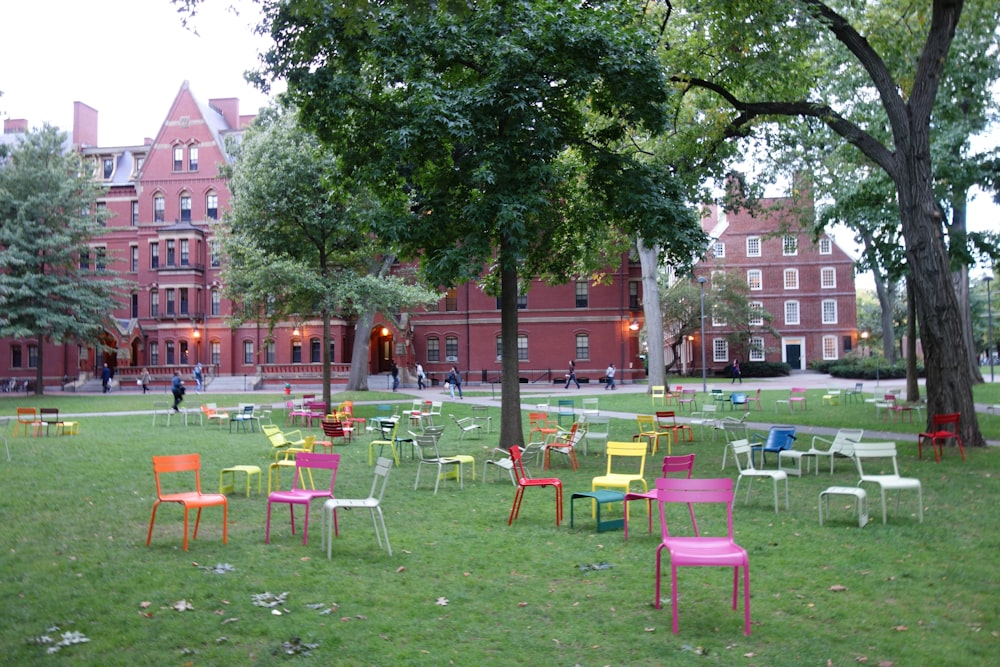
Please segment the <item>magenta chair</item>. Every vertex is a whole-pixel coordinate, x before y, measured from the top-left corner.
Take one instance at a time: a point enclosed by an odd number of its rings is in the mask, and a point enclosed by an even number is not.
[[[685,478],[690,478],[692,473],[695,458],[695,454],[664,456],[662,470],[662,477],[666,478],[672,473],[683,473]],[[630,492],[625,495],[625,502],[636,500],[646,500],[649,529],[650,534],[652,530],[652,520],[651,503],[658,498],[658,491],[654,490],[646,493],[636,493]],[[624,520],[624,539],[628,540],[628,513],[626,510]],[[689,504],[689,512],[696,536],[698,534],[693,509]]]
[[[733,482],[730,478],[710,479],[697,479],[658,478],[656,482],[661,511],[662,541],[656,552],[655,608],[661,608],[660,582],[661,578],[661,558],[664,548],[669,555],[671,568],[671,597],[673,634],[678,634],[677,568],[688,566],[733,567],[733,610],[737,609],[740,573],[743,568],[744,632],[747,637],[751,634],[750,623],[749,560],[746,550],[734,543],[732,518],[733,498]],[[726,505],[727,535],[715,537],[700,535],[677,537],[669,534],[665,513],[662,506],[666,503],[713,503]]]
[[[305,515],[303,527],[303,545],[307,545],[307,535],[310,503],[314,498],[332,498],[337,471],[339,464],[340,454],[330,454],[299,452],[295,458],[295,472],[292,489],[287,491],[278,490],[269,494],[268,500],[265,539],[265,543],[269,543],[269,539],[272,503],[288,503],[291,517],[291,534],[295,534],[295,524],[294,509],[295,505],[305,505]],[[304,486],[304,473],[307,470],[330,470],[330,480],[328,488],[312,489],[300,488],[300,484]],[[336,513],[334,513],[334,529],[337,530],[337,524]]]

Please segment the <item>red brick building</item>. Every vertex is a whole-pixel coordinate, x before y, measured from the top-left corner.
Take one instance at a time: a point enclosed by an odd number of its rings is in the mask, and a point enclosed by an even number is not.
[[[806,369],[811,361],[839,359],[857,346],[857,317],[853,259],[827,234],[814,243],[803,227],[803,217],[811,218],[814,204],[807,188],[797,197],[763,199],[752,211],[745,208],[729,214],[712,205],[703,221],[703,228],[712,240],[709,257],[699,265],[696,274],[707,278],[706,289],[711,289],[713,273],[720,270],[746,279],[752,304],[773,316],[770,326],[780,334],[761,333],[751,348],[740,354],[739,361],[771,361],[788,363],[793,370]],[[733,329],[705,312],[706,366],[710,372],[722,372],[736,357],[726,336]],[[700,342],[695,339],[692,359],[700,359]]]

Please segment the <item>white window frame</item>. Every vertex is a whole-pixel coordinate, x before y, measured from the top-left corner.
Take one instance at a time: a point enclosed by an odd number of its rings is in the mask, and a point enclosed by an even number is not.
[[[713,245],[713,254],[715,258],[725,258],[725,243],[720,241],[715,241]]]
[[[763,290],[762,271],[758,269],[751,269],[747,271],[747,280],[748,288],[752,291],[759,291]]]
[[[819,255],[832,255],[832,241],[829,237],[825,237],[820,239],[819,244]]]
[[[833,267],[821,267],[820,272],[820,285],[821,289],[836,289],[837,285],[836,274],[836,269]]]
[[[746,238],[746,257],[761,257],[761,238],[757,236],[751,236]]]
[[[790,235],[785,235],[782,239],[782,252],[783,256],[796,256],[798,253],[798,241],[797,237]]]
[[[835,360],[839,358],[838,351],[839,353],[837,342],[837,336],[833,335],[825,335],[822,339],[822,354],[824,360]]]
[[[837,299],[825,299],[821,302],[822,322],[824,324],[837,324],[838,320],[838,316]]]
[[[763,302],[757,301],[752,301],[748,303],[748,307],[750,315],[748,319],[748,326],[764,326],[764,316],[763,318],[764,307]]]
[[[784,323],[786,326],[799,325],[801,322],[800,306],[799,301],[795,300],[784,301]]]
[[[790,268],[783,269],[783,289],[788,290],[799,290],[799,273],[798,269]]]
[[[712,348],[713,362],[729,362],[729,344],[727,339],[723,338],[714,338],[712,341]]]
[[[750,342],[749,361],[765,361],[765,355],[766,351],[764,345],[764,338],[760,336],[750,337]]]

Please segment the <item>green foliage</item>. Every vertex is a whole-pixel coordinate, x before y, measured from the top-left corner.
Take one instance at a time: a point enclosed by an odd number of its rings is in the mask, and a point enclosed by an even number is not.
[[[781,362],[770,362],[748,361],[741,364],[741,373],[744,378],[759,378],[789,376],[791,371],[790,367],[787,363]]]

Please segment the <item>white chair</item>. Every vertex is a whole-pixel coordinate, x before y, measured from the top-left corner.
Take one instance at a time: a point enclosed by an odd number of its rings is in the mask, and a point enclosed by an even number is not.
[[[338,498],[334,497],[326,501],[323,506],[322,536],[327,550],[328,559],[332,559],[332,545],[333,537],[338,534],[336,515],[336,509],[351,509],[358,508],[370,510],[377,541],[380,547],[382,546],[380,531],[385,538],[385,546],[391,558],[392,554],[381,505],[386,490],[389,474],[393,463],[391,459],[383,457],[379,457],[375,465],[374,476],[370,492],[367,498],[360,499]]]
[[[855,442],[854,447],[854,457],[860,478],[859,487],[865,483],[874,483],[880,486],[882,504],[883,524],[886,524],[886,490],[893,490],[897,491],[897,514],[899,506],[899,493],[903,490],[916,490],[918,495],[918,516],[921,523],[923,519],[922,502],[922,488],[919,479],[913,478],[901,477],[898,470],[896,446],[894,442],[879,442],[875,443],[865,442]],[[874,459],[891,460],[893,474],[866,474],[864,470],[865,463]],[[870,464],[868,469],[871,470],[874,464]]]
[[[606,416],[582,415],[581,422],[587,425],[582,441],[583,453],[586,457],[588,453],[589,442],[593,442],[597,445],[601,445],[606,452],[609,436],[610,418]]]
[[[474,417],[468,417],[461,419],[456,418],[452,413],[450,416],[460,430],[460,441],[468,433],[473,432],[477,434],[477,437],[481,437],[481,432],[482,428],[481,424],[475,422]]]
[[[461,468],[462,463],[458,458],[444,457],[439,454],[436,437],[420,434],[416,434],[412,441],[416,448],[419,456],[418,465],[414,486],[414,491],[418,488],[421,471],[425,465],[435,468],[435,477],[434,496],[438,491],[440,480],[447,477],[445,469],[449,467]],[[464,483],[460,470],[458,476],[460,488],[464,488]]]
[[[749,501],[753,478],[766,477],[773,481],[774,489],[774,499],[775,513],[779,512],[778,491],[778,481],[784,481],[785,489],[786,510],[789,509],[788,476],[784,470],[761,470],[754,468],[752,450],[748,440],[738,440],[728,444],[732,450],[740,472],[738,477],[734,495],[738,493],[740,484],[744,477],[748,478],[746,503]]]
[[[517,487],[517,481],[514,474],[514,466],[513,461],[510,457],[509,451],[503,448],[498,447],[493,449],[489,457],[488,456],[484,462],[483,477],[484,483],[487,478],[487,467],[491,465],[497,467],[498,479],[502,470],[508,471],[513,486]]]
[[[584,398],[582,401],[582,409],[581,411],[582,415],[591,416],[595,416],[599,415],[599,398]]]
[[[821,436],[813,436],[810,448],[806,453],[816,457],[827,456],[830,460],[830,473],[834,473],[834,461],[837,456],[848,458],[853,458],[855,443],[862,440],[864,429],[840,429],[832,440]],[[817,448],[817,442],[825,443],[830,446],[826,449]],[[818,475],[819,460],[816,464],[816,474]]]
[[[712,429],[713,440],[719,423],[717,405],[713,403],[702,405],[700,410],[691,413],[690,423],[694,425],[700,425],[702,438],[704,439],[706,427]]]

